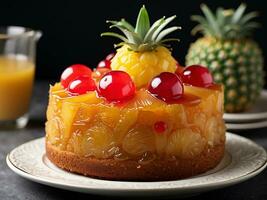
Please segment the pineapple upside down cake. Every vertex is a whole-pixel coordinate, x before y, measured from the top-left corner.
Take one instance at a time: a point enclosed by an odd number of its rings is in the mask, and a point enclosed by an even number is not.
[[[213,168],[220,162],[224,154],[225,142],[225,126],[222,118],[223,112],[223,86],[214,83],[212,77],[207,68],[199,65],[193,65],[182,68],[172,56],[165,43],[176,39],[166,39],[166,35],[178,29],[176,26],[164,29],[175,17],[162,18],[150,25],[149,17],[145,7],[141,7],[135,27],[123,19],[119,21],[109,21],[112,27],[119,28],[125,36],[110,32],[101,34],[105,36],[113,36],[122,40],[116,54],[110,54],[102,61],[94,71],[84,65],[78,64],[69,67],[61,74],[61,81],[50,88],[46,127],[46,153],[48,157],[55,165],[66,170],[92,177],[114,180],[135,180],[148,181],[181,179],[201,173]]]

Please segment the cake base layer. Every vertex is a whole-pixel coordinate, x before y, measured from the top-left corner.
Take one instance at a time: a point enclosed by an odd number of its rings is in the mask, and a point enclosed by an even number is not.
[[[223,157],[225,148],[224,143],[217,145],[206,150],[193,159],[181,159],[177,158],[174,160],[160,159],[156,159],[146,164],[139,164],[138,161],[130,160],[120,161],[112,159],[100,159],[89,157],[82,157],[70,152],[60,150],[46,141],[46,154],[50,161],[62,169],[87,176],[110,180],[120,180],[143,181],[152,181],[175,180],[190,177],[207,171],[215,167],[220,162]]]

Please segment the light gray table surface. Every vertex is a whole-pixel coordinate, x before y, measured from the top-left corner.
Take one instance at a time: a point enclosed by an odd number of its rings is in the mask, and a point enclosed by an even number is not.
[[[9,131],[5,130],[0,130],[0,200],[36,200],[65,199],[73,199],[77,200],[82,199],[121,199],[118,197],[107,197],[95,196],[87,194],[82,194],[58,189],[32,182],[21,177],[12,172],[7,166],[5,160],[7,153],[17,146],[33,139],[44,136],[44,131],[45,113],[47,102],[49,83],[45,81],[35,83],[33,99],[30,114],[30,120],[29,124],[25,129]],[[243,200],[247,199],[254,200],[267,200],[267,169],[257,176],[243,183],[234,186],[205,193],[188,199],[192,200],[213,199],[220,200],[224,199],[239,200]],[[264,129],[252,130],[244,132],[239,132],[238,134],[245,136],[251,139],[262,146],[267,150],[267,128]]]

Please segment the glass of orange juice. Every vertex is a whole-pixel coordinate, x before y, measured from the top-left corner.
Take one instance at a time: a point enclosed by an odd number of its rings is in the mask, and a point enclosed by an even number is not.
[[[20,128],[25,127],[28,121],[28,114],[34,79],[35,66],[36,44],[41,36],[41,32],[27,28],[15,26],[10,26],[8,27],[0,27],[0,130],[3,128]]]

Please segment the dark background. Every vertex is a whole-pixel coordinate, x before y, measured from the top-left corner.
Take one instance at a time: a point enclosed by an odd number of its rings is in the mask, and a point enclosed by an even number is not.
[[[151,22],[165,15],[170,16],[176,14],[177,18],[174,23],[183,27],[182,31],[175,33],[181,40],[180,44],[174,43],[173,46],[174,51],[173,54],[182,65],[190,43],[197,38],[190,35],[190,31],[196,23],[190,21],[190,15],[195,14],[200,14],[199,5],[204,2],[214,10],[217,6],[222,6],[226,8],[237,7],[241,2],[245,2],[248,6],[248,11],[258,10],[260,14],[259,21],[262,25],[261,29],[256,30],[254,36],[262,48],[265,56],[267,47],[267,20],[266,7],[263,0],[244,1],[234,0],[210,0],[206,1],[194,0],[173,1],[167,0],[115,0],[111,1],[95,0],[83,0],[64,1],[60,0],[50,1],[40,0],[31,1],[19,0],[21,1],[0,0],[0,25],[17,25],[42,30],[43,36],[38,44],[37,61],[37,79],[58,79],[63,69],[68,66],[75,63],[83,63],[89,65],[92,69],[108,53],[114,51],[113,47],[113,43],[119,42],[115,39],[106,37],[101,39],[100,33],[109,30],[105,22],[106,19],[114,19],[119,20],[122,16],[135,25],[136,17],[141,6],[145,4],[151,16]]]

